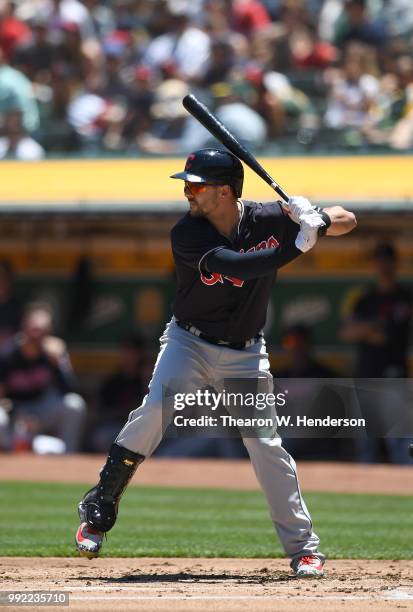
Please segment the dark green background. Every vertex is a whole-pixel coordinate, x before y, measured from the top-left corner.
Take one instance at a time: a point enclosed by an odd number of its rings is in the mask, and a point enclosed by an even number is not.
[[[121,337],[134,329],[140,329],[146,337],[156,343],[172,313],[171,306],[175,291],[175,285],[173,279],[113,278],[94,280],[91,289],[92,302],[101,297],[115,297],[122,302],[123,312],[113,320],[92,327],[87,319],[87,313],[74,319],[70,317],[75,293],[72,281],[49,277],[32,277],[19,280],[18,293],[23,302],[41,298],[51,299],[56,316],[57,330],[71,345],[85,344],[98,347],[118,342]],[[316,345],[333,347],[339,344],[337,333],[342,315],[342,307],[347,295],[356,287],[361,288],[368,286],[368,282],[363,279],[351,278],[306,279],[295,278],[290,280],[278,282],[274,287],[271,300],[272,311],[270,324],[266,331],[266,337],[269,344],[278,345],[282,328],[288,323],[297,322],[294,318],[285,319],[286,309],[294,305],[299,305],[298,322],[306,322],[312,326]],[[149,287],[160,291],[163,314],[157,323],[150,325],[135,320],[135,301],[139,292]],[[327,305],[327,313],[313,317],[308,307],[309,301],[320,300]]]

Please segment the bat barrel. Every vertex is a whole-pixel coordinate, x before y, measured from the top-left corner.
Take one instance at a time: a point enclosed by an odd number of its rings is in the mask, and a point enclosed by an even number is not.
[[[289,199],[288,195],[273,179],[259,163],[256,159],[212,113],[207,107],[203,104],[192,94],[188,94],[183,98],[182,103],[185,109],[191,114],[214,136],[232,153],[251,168],[255,173],[268,183],[285,202],[287,207]]]

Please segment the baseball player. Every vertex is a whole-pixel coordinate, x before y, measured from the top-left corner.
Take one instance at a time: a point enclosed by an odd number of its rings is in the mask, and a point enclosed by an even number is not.
[[[267,379],[269,392],[272,388],[272,377],[263,333],[268,303],[278,269],[313,247],[321,234],[340,235],[351,231],[356,226],[355,215],[337,206],[320,211],[303,197],[290,198],[288,214],[278,201],[264,204],[241,199],[244,174],[241,162],[229,152],[215,149],[201,149],[188,156],[184,171],[170,177],[184,181],[184,193],[190,209],[171,230],[171,242],[176,268],[178,286],[173,308],[173,316],[160,340],[161,346],[147,394],[140,406],[131,412],[127,422],[113,443],[97,484],[85,494],[78,507],[81,523],[76,534],[77,549],[84,556],[95,557],[99,554],[104,536],[115,524],[120,498],[140,463],[156,449],[173,414],[164,397],[164,389],[179,379],[181,392],[194,391],[193,382],[236,378]],[[295,575],[305,577],[323,575],[324,556],[319,550],[319,540],[299,488],[294,460],[284,449],[279,436],[243,439],[259,482],[266,496],[272,520]]]

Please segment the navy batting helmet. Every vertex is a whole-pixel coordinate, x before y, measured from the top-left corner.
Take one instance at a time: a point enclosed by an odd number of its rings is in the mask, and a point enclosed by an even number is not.
[[[190,154],[187,158],[184,171],[172,175],[171,178],[180,179],[191,182],[198,183],[206,183],[214,185],[222,185],[226,184],[231,185],[234,189],[236,197],[240,197],[242,193],[244,174],[243,166],[237,157],[226,151],[209,148],[198,150]]]

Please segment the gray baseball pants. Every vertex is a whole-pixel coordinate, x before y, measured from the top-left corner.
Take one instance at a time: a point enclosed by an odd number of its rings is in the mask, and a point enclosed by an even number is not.
[[[269,362],[264,338],[245,350],[236,350],[209,343],[180,328],[173,317],[160,340],[161,346],[147,394],[139,407],[130,413],[128,421],[116,438],[116,443],[148,458],[159,444],[166,428],[173,416],[173,408],[164,403],[164,389],[173,381],[181,381],[180,392],[194,392],[194,381],[202,381],[213,386],[214,380],[267,377],[270,392],[272,388],[272,376],[269,370]],[[310,516],[300,491],[294,460],[281,445],[281,438],[276,434],[270,438],[244,438],[243,442],[249,454],[255,473],[267,499],[272,520],[287,556],[293,559],[306,555],[315,554],[323,560],[323,555],[318,551],[319,539],[314,532]]]

